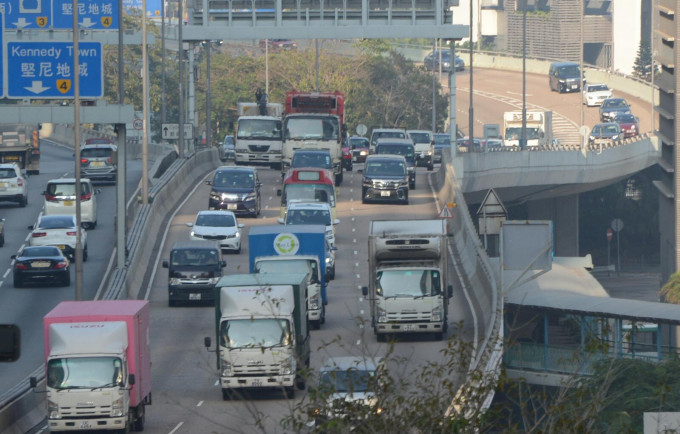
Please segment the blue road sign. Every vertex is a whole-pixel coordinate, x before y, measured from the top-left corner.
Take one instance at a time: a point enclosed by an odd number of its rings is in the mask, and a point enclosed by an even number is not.
[[[147,18],[161,18],[161,9],[162,7],[161,0],[146,0],[146,14]],[[142,10],[142,0],[122,0],[124,10],[131,13],[133,9]]]
[[[73,0],[0,0],[0,5],[4,6],[6,13],[6,29],[21,29],[25,28],[34,29],[73,29]],[[81,29],[107,30],[117,30],[119,26],[118,7],[117,0],[78,0],[78,21]]]
[[[68,99],[74,97],[74,87],[73,42],[7,42],[7,98]],[[100,98],[103,94],[103,67],[102,44],[97,42],[80,42],[79,47],[79,74],[80,80],[79,95],[84,98]]]

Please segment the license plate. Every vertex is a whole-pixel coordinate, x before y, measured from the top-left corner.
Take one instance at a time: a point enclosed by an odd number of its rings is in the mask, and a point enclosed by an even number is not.
[[[63,250],[67,247],[64,245],[59,245],[57,247],[61,250]]]
[[[411,325],[403,325],[402,328],[403,331],[409,331],[414,330],[414,327]]]
[[[570,87],[573,89],[577,89],[578,85],[574,84]]]
[[[63,202],[64,206],[72,206],[74,205],[74,201],[70,200],[68,200]]]
[[[3,182],[1,183],[0,184],[0,188],[6,188],[8,187],[8,183],[7,182]]]
[[[101,167],[105,164],[102,162],[95,161],[90,164],[92,168],[93,167]]]
[[[228,210],[236,210],[238,207],[238,205],[236,204],[228,204],[227,207]]]
[[[385,197],[389,197],[390,196],[390,192],[388,191],[381,191],[381,196]]]
[[[252,385],[255,386],[261,386],[262,384],[262,380],[258,379],[254,379],[253,381],[252,379]]]
[[[92,429],[93,427],[89,422],[85,421],[84,421],[80,423],[79,428],[82,429]]]
[[[190,293],[189,296],[189,300],[201,300],[201,294],[199,293]]]
[[[50,262],[46,261],[35,261],[37,262],[32,262],[32,267],[37,268],[46,268],[50,267]]]

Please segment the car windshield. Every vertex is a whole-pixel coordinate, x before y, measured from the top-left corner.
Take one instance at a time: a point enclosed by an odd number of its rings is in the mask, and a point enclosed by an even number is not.
[[[637,121],[635,117],[633,115],[629,114],[621,114],[616,117],[616,121],[620,123],[633,123]]]
[[[601,84],[597,84],[599,85],[590,85],[588,88],[588,92],[607,91],[610,89],[606,86],[608,85]]]
[[[56,256],[60,256],[60,251],[57,247],[53,246],[34,246],[30,247],[26,247],[19,256],[24,257],[37,257]]]
[[[81,158],[107,158],[111,156],[112,150],[109,148],[85,148],[81,150]]]
[[[240,139],[281,140],[281,121],[276,119],[253,119],[245,118],[238,121],[237,138]]]
[[[60,196],[75,197],[76,194],[75,189],[76,187],[75,182],[70,182],[68,183],[48,183],[47,190],[47,194],[54,196]],[[91,193],[90,184],[85,182],[81,182],[81,194],[86,195]]]
[[[415,156],[414,150],[412,146],[404,145],[400,145],[380,144],[377,151],[378,154],[393,154],[405,156],[407,160],[414,160]]]
[[[375,375],[375,371],[370,371],[353,368],[345,370],[322,371],[320,378],[320,384],[327,387],[335,393],[341,393],[364,392],[369,391],[372,379]]]
[[[14,178],[18,177],[14,169],[10,168],[0,168],[0,179]]]
[[[366,175],[371,176],[404,176],[406,173],[406,168],[405,164],[401,161],[389,161],[387,162],[372,162],[368,164],[365,170]]]
[[[85,389],[118,385],[123,384],[123,366],[120,358],[103,356],[99,357],[76,357],[55,359],[49,360],[47,370],[47,386],[51,388],[60,389],[72,388]]]
[[[66,215],[64,216],[43,216],[40,220],[38,226],[41,229],[56,229],[73,228],[77,225],[75,225],[74,217]]]
[[[435,146],[440,145],[450,145],[450,137],[448,134],[444,135],[437,134],[434,136],[434,140]]]
[[[288,320],[282,319],[249,318],[245,319],[223,321],[221,325],[220,342],[221,346],[231,348],[242,348],[263,347],[286,346],[290,345],[292,341],[290,324]]]
[[[335,195],[332,186],[325,184],[285,184],[282,199],[282,204],[285,205],[290,200],[311,201],[329,203],[333,208],[335,205]]]
[[[350,146],[352,149],[361,148],[367,148],[368,146],[368,139],[362,138],[350,138]]]
[[[332,225],[330,211],[321,209],[322,210],[289,209],[286,216],[286,224],[298,225],[303,224],[309,224]]]
[[[223,171],[217,171],[213,180],[213,186],[220,187],[242,188],[245,189],[253,188],[254,184],[254,175],[252,172],[235,170],[227,170]]]
[[[230,214],[216,213],[218,214],[199,214],[196,219],[195,226],[220,227],[232,227],[236,226],[236,224],[234,216]]]
[[[573,77],[581,75],[579,69],[578,65],[569,65],[567,66],[563,66],[559,68],[559,75],[565,77]]]
[[[302,152],[304,153],[295,152],[293,156],[291,167],[317,167],[321,168],[332,169],[332,164],[331,159],[329,153],[315,152]]]
[[[395,269],[378,271],[376,277],[376,292],[384,297],[406,297],[439,295],[441,291],[440,275],[438,270],[399,270]]]
[[[422,133],[410,132],[409,135],[415,144],[416,143],[429,143],[432,141],[431,137],[429,133]]]
[[[610,100],[605,100],[604,105],[605,103],[605,107],[614,108],[621,108],[628,107],[628,104],[622,99],[614,99]]]
[[[171,262],[173,266],[217,266],[219,261],[217,250],[209,249],[176,249],[171,252]]]

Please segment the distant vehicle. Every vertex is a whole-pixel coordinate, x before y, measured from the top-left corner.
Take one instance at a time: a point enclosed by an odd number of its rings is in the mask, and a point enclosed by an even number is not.
[[[382,138],[377,141],[375,148],[375,154],[387,154],[400,155],[404,157],[407,163],[407,168],[409,179],[409,189],[416,189],[416,174],[415,170],[416,166],[416,157],[413,142],[409,139],[398,139]]]
[[[549,74],[549,84],[551,91],[556,91],[560,93],[571,92],[578,92],[581,88],[580,84],[581,76],[579,63],[573,62],[555,62],[550,65]]]
[[[235,141],[233,135],[226,135],[223,142],[219,148],[219,154],[221,162],[232,161],[235,159]]]
[[[470,140],[468,136],[461,138],[457,139],[457,146],[464,149],[469,150],[470,148]],[[482,149],[483,145],[482,140],[478,138],[474,138],[472,142],[472,149]]]
[[[331,247],[336,247],[335,227],[341,220],[332,218],[332,211],[329,204],[318,202],[296,202],[289,204],[285,219],[279,218],[277,223],[288,225],[325,225],[326,237]]]
[[[369,153],[373,153],[378,139],[381,138],[393,138],[404,139],[408,138],[407,134],[405,129],[399,128],[374,128],[371,134],[369,146]]]
[[[396,201],[403,204],[409,204],[408,194],[409,192],[409,178],[406,159],[400,155],[378,155],[372,154],[367,157],[362,180],[362,203],[367,203],[370,201]]]
[[[353,162],[362,163],[364,162],[369,153],[370,143],[369,139],[364,137],[357,136],[353,136],[348,139],[349,141],[349,149],[350,147]]]
[[[193,223],[186,223],[192,229],[190,236],[192,240],[201,240],[216,241],[222,250],[229,250],[239,254],[241,250],[241,229],[245,226],[239,222],[233,212],[221,210],[203,210],[199,211]]]
[[[259,44],[261,49],[265,49],[268,45],[269,49],[287,51],[297,50],[298,46],[294,40],[288,39],[260,39]]]
[[[318,202],[328,203],[331,207],[333,218],[336,218],[336,192],[332,172],[321,168],[295,168],[289,170],[283,182],[283,189],[277,191],[277,195],[281,197],[280,218],[286,219],[287,206],[289,202],[297,201]]]
[[[92,138],[89,138],[85,140],[85,145],[113,145],[114,143],[112,139],[105,137],[96,137]]]
[[[28,226],[28,230],[32,230],[29,240],[29,246],[56,246],[68,257],[72,259],[75,257],[77,232],[76,217],[73,215],[41,215],[35,225]],[[80,229],[80,233],[82,249],[82,258],[84,262],[88,260],[87,233],[84,229]]]
[[[349,146],[349,140],[348,138],[344,140],[342,148],[342,166],[345,171],[353,171],[353,163],[351,150]]]
[[[27,281],[36,282],[45,282],[56,283],[62,286],[70,286],[70,262],[57,246],[26,246],[16,255],[10,256],[14,260],[13,273],[13,279],[14,287],[18,288],[24,285]]]
[[[585,84],[583,91],[583,103],[589,107],[602,105],[602,102],[607,99],[613,97],[613,93],[606,84],[598,83],[600,84]]]
[[[25,207],[28,202],[28,183],[27,178],[17,163],[2,163],[0,166],[0,201],[10,201],[15,202],[21,207]]]
[[[445,49],[443,50],[437,50],[429,52],[424,59],[423,63],[426,70],[431,71],[436,71],[440,70],[440,64],[441,66],[441,71],[446,72],[451,71],[451,64],[450,49]],[[455,60],[455,71],[463,71],[465,68],[465,63],[463,59],[456,55]],[[441,54],[441,60],[440,57],[440,52]]]
[[[629,105],[624,98],[610,98],[603,101],[601,106],[599,110],[601,122],[608,122],[615,121],[615,118],[620,114],[631,114],[631,110]]]
[[[631,114],[620,114],[615,118],[615,122],[619,124],[625,138],[637,136],[639,133],[639,119]]]
[[[74,178],[59,178],[48,181],[46,188],[42,193],[44,196],[44,215],[61,214],[68,214],[75,215],[76,181]],[[89,178],[80,178],[80,200],[81,222],[82,226],[87,229],[94,229],[97,224],[97,214],[96,197],[101,191],[94,188]]]
[[[259,180],[257,169],[252,167],[228,166],[221,166],[216,171],[212,179],[204,182],[212,187],[209,198],[208,209],[215,210],[223,209],[234,212],[234,214],[256,217],[260,214],[261,208],[261,183]]]
[[[80,150],[80,158],[81,176],[93,180],[109,180],[116,183],[117,177],[117,146],[113,144],[103,144],[86,144]]]
[[[416,166],[426,166],[429,171],[433,170],[434,139],[432,131],[426,130],[407,130],[407,133],[413,142],[415,148],[416,158]]]
[[[215,299],[215,285],[223,275],[222,269],[226,267],[226,262],[222,258],[220,246],[216,242],[210,241],[192,241],[176,242],[172,247],[168,259],[162,261],[162,267],[168,269],[168,303],[170,307],[189,302],[200,303],[205,303],[209,305],[214,305]]]
[[[605,123],[599,123],[594,126],[589,136],[589,144],[609,144],[622,138],[622,132],[620,127],[618,123],[612,122],[607,122]]]
[[[436,163],[442,163],[442,154],[443,150],[451,146],[450,134],[446,133],[434,133],[434,154],[433,161]]]

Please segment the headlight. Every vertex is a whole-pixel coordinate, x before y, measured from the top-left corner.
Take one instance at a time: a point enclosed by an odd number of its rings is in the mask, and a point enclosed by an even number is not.
[[[595,141],[595,137],[592,135],[590,135],[589,138],[589,140],[593,141],[594,139]]]
[[[111,416],[114,417],[119,417],[123,416],[123,399],[122,397],[118,399],[114,401],[113,400],[112,407]]]
[[[215,284],[219,281],[220,277],[213,277],[209,279],[210,284]]]
[[[179,285],[180,283],[180,279],[178,278],[170,278],[169,281],[169,285]]]
[[[318,293],[309,297],[309,308],[313,310],[315,310],[319,309],[319,295]]]
[[[612,140],[617,140],[619,137],[619,135],[616,135],[612,137]]]
[[[368,154],[368,152],[364,150],[362,150],[361,152],[360,150],[360,155],[363,156],[369,155]]]
[[[403,180],[399,182],[398,186],[399,188],[408,187],[408,180]]]
[[[59,408],[57,403],[48,399],[47,402],[48,411],[48,415],[49,419],[61,419],[61,416],[59,412]]]
[[[196,235],[194,231],[193,230],[190,232],[190,236],[195,237],[196,237]]]
[[[255,200],[256,198],[256,194],[254,193],[247,193],[242,196],[242,200],[245,201]]]
[[[280,369],[280,374],[283,375],[288,375],[292,374],[292,364],[290,359],[281,364]]]
[[[388,322],[387,321],[386,313],[385,309],[383,309],[378,307],[377,310],[377,322],[382,323]]]
[[[210,199],[217,200],[221,200],[221,196],[220,194],[215,192],[211,192],[210,195]]]
[[[231,363],[227,361],[222,359],[221,362],[221,375],[222,377],[226,377],[231,376],[232,371],[231,368]]]
[[[441,322],[442,320],[442,309],[440,305],[432,310],[431,317],[431,321],[434,322]]]

